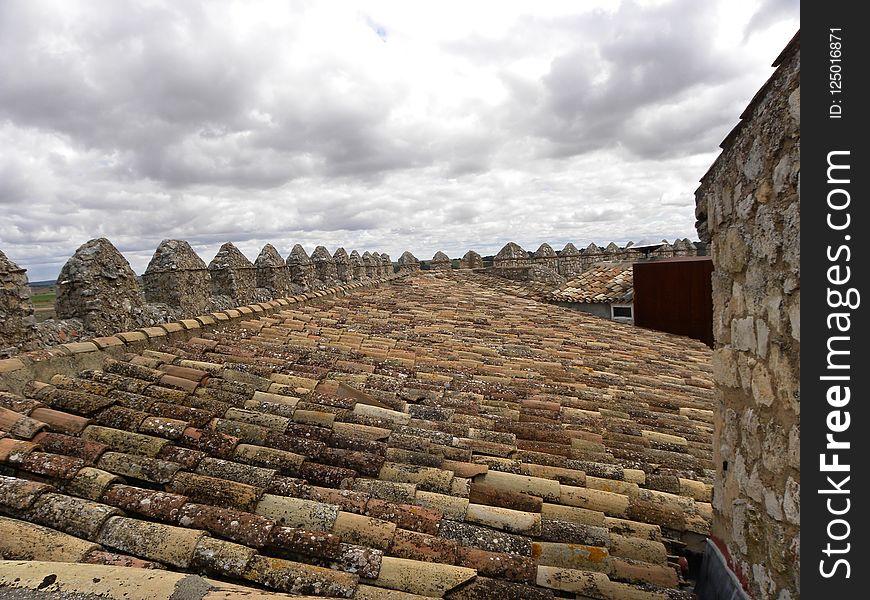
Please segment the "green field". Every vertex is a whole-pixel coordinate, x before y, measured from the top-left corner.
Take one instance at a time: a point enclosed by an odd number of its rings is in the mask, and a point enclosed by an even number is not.
[[[42,292],[34,293],[31,297],[33,304],[53,304],[55,300],[56,295],[54,291],[48,292]]]

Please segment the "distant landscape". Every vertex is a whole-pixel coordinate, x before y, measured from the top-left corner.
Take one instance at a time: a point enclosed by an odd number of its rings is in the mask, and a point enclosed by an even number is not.
[[[30,282],[31,296],[34,308],[34,312],[37,322],[41,322],[55,317],[55,312],[54,305],[56,294],[55,286],[57,282],[49,280],[48,281]]]

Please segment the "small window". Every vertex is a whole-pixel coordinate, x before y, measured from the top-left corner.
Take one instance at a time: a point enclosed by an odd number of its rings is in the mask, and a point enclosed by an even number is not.
[[[612,306],[612,312],[613,318],[633,318],[632,308],[631,306]]]

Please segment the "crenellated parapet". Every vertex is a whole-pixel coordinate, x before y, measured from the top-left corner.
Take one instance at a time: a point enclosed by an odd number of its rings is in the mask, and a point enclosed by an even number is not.
[[[341,247],[332,256],[324,246],[317,246],[310,258],[298,243],[285,261],[273,245],[266,243],[253,264],[232,242],[223,244],[208,266],[185,240],[163,240],[156,249],[140,281],[123,255],[107,239],[99,238],[84,243],[64,265],[56,284],[55,317],[36,323],[26,271],[0,252],[0,358],[46,346],[111,335],[116,332],[143,330],[174,320],[200,318],[212,312],[271,301],[316,291],[335,289],[343,284],[362,281],[373,284],[395,276],[392,260],[387,253],[366,252],[362,258],[355,249],[350,255]]]
[[[675,256],[674,247],[666,240],[662,240],[662,244],[655,250],[650,254],[654,257],[661,258],[666,258]]]
[[[581,262],[584,270],[603,259],[603,254],[602,249],[593,242],[589,244],[586,248],[581,251]]]
[[[687,237],[682,240],[678,239],[672,244],[674,256],[693,256],[697,254],[697,250]]]

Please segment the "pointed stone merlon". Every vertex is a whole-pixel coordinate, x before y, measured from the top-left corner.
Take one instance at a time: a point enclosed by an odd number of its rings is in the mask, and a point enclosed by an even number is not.
[[[351,280],[352,276],[350,265],[350,257],[344,248],[340,247],[335,252],[332,257],[335,264],[336,276],[339,282],[347,282]]]
[[[483,268],[483,263],[481,255],[473,250],[469,250],[460,261],[459,269],[472,269]]]
[[[270,244],[266,244],[261,251],[254,263],[256,271],[256,287],[268,290],[273,298],[283,298],[290,295],[290,272],[285,262],[275,247]]]
[[[531,265],[531,261],[527,252],[520,246],[514,242],[508,242],[493,259],[493,267],[497,269],[523,267]]]
[[[290,254],[286,260],[286,264],[289,269],[292,283],[307,289],[314,289],[316,280],[314,266],[310,258],[304,249],[300,244],[296,244],[292,249]]]
[[[673,257],[675,253],[672,245],[668,241],[663,239],[662,244],[659,248],[652,253],[652,256],[663,258]]]
[[[382,273],[383,275],[388,277],[393,275],[395,271],[393,265],[392,260],[389,255],[385,253],[381,253]]]
[[[237,305],[244,305],[253,302],[255,296],[256,280],[256,271],[254,265],[231,242],[224,243],[207,268],[211,278],[211,290],[213,296],[225,296],[229,298]]]
[[[317,246],[311,256],[311,260],[314,267],[315,276],[318,281],[325,286],[329,287],[335,285],[338,279],[335,261],[327,249],[323,246]]]
[[[420,270],[420,261],[409,251],[405,251],[400,257],[397,262],[398,264],[399,272],[411,272]]]
[[[349,257],[349,280],[354,281],[361,280],[365,275],[365,267],[362,258],[357,250],[353,250]]]
[[[434,270],[450,270],[452,265],[451,264],[451,260],[443,251],[438,251],[433,257],[431,261],[431,268]]]
[[[186,315],[193,316],[202,314],[208,311],[210,304],[211,279],[206,265],[186,241],[180,240],[164,240],[159,245],[147,267],[143,277],[146,301],[153,303],[161,303],[173,308],[178,308]]]
[[[34,313],[26,271],[8,258],[0,250],[0,358],[13,353],[17,350],[28,350],[33,349],[36,331]]]
[[[377,276],[376,271],[376,266],[375,261],[370,252],[366,251],[362,254],[363,274],[365,278],[373,278]],[[377,265],[379,267],[379,260]]]
[[[370,252],[373,268],[373,277],[377,279],[381,278],[382,270],[382,264],[379,252]]]
[[[532,258],[534,263],[552,270],[558,273],[559,267],[559,258],[553,248],[548,244],[544,242],[534,254]]]
[[[584,268],[588,268],[594,264],[603,260],[603,251],[593,242],[588,245],[581,253],[581,260]]]
[[[674,253],[674,256],[693,256],[697,255],[697,249],[693,243],[687,238],[677,239],[672,245]]]
[[[55,308],[57,317],[62,319],[77,318],[82,321],[85,331],[99,335],[107,335],[141,326],[145,299],[135,274],[122,254],[105,238],[91,240],[80,246],[63,267],[57,281]]]
[[[559,274],[567,278],[579,274],[583,267],[580,253],[574,245],[569,242],[565,246],[561,252],[559,258]]]

